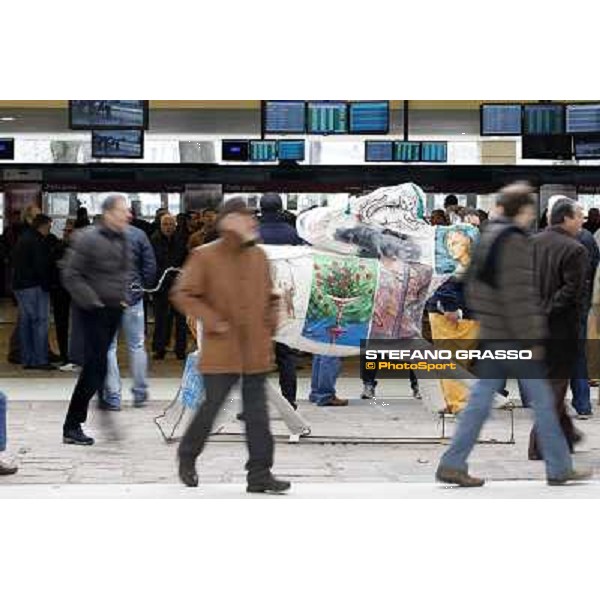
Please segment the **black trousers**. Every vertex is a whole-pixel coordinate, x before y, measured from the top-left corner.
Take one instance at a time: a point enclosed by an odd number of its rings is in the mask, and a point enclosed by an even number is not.
[[[181,440],[178,451],[179,459],[183,461],[194,461],[202,452],[217,415],[232,387],[242,376],[242,394],[244,421],[246,432],[246,441],[249,457],[246,466],[248,483],[262,482],[269,474],[273,464],[274,442],[270,429],[265,386],[266,382],[266,374],[241,375],[237,374],[203,374],[206,393],[206,398],[198,410]]]
[[[178,312],[170,303],[168,293],[154,294],[154,322],[153,351],[159,354],[164,354],[166,350],[167,345],[170,340],[173,326],[173,321],[175,321],[175,333],[176,339],[175,348],[175,352],[178,358],[184,358],[186,353],[187,339],[187,327],[185,317]]]
[[[65,363],[68,362],[69,354],[69,332],[70,300],[70,296],[66,290],[61,288],[50,291],[50,296],[52,304],[57,339],[61,361]]]
[[[277,341],[275,344],[275,358],[279,374],[279,382],[282,394],[291,405],[296,406],[297,388],[297,373],[296,375],[297,362],[296,355],[290,347]]]
[[[361,377],[363,384],[378,385],[376,380],[378,372],[378,369],[366,369],[363,363],[361,363],[360,371]],[[413,370],[409,370],[409,377],[411,389],[413,392],[417,392],[419,388],[418,380],[416,375]]]
[[[105,308],[89,311],[80,310],[81,326],[85,340],[84,349],[84,364],[73,392],[64,425],[64,430],[73,429],[86,421],[90,401],[96,393],[102,389],[107,371],[107,354],[111,343],[120,325],[122,313],[122,308]]]

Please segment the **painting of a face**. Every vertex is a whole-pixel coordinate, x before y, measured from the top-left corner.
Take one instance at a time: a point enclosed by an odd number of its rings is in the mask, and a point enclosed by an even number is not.
[[[470,254],[471,240],[469,236],[460,231],[450,231],[446,238],[446,244],[449,255],[461,265],[468,265],[470,258]]]

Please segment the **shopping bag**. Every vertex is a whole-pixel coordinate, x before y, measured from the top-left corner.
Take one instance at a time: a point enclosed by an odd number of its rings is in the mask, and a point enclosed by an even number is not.
[[[184,407],[193,410],[197,410],[204,397],[204,389],[203,378],[197,368],[199,353],[196,351],[187,355],[181,385],[180,400]]]

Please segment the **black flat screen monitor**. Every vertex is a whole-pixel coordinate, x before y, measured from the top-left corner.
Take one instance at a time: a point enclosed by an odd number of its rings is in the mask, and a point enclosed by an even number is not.
[[[277,142],[269,140],[251,140],[250,143],[250,154],[249,152],[250,161],[255,162],[275,162],[277,159]]]
[[[588,133],[600,133],[600,104],[589,104],[581,104],[567,105],[566,112],[566,132],[571,134]]]
[[[278,143],[278,157],[280,161],[305,161],[305,140],[278,140],[277,145]]]
[[[523,135],[563,135],[565,132],[565,106],[562,104],[552,104],[527,104],[523,105]]]
[[[138,100],[70,100],[69,105],[69,121],[71,129],[95,130],[102,129],[148,129],[148,101]]]
[[[522,159],[529,159],[566,160],[572,158],[572,137],[567,135],[548,135],[542,136],[538,135],[522,136]]]
[[[394,160],[393,153],[393,142],[388,140],[384,141],[374,140],[369,140],[365,142],[365,162],[388,162]]]
[[[394,144],[394,160],[404,162],[419,162],[421,159],[421,142],[397,141]]]
[[[349,131],[353,134],[387,134],[389,130],[390,112],[389,101],[362,101],[360,102],[351,102],[349,105]]]
[[[306,132],[306,105],[305,101],[263,101],[263,132],[269,134],[301,134]]]
[[[141,159],[144,155],[144,131],[139,129],[129,130],[118,130],[104,130],[92,132],[92,158],[108,158]]]
[[[0,160],[14,160],[14,138],[0,138]]]
[[[222,140],[222,160],[230,162],[245,162],[249,160],[249,140]]]
[[[348,107],[346,102],[326,101],[310,101],[307,105],[307,121],[308,133],[315,134],[344,134],[348,133]]]
[[[421,162],[447,162],[447,142],[421,142]]]
[[[480,136],[520,136],[522,132],[522,108],[520,104],[482,104],[480,108]]]
[[[574,151],[576,159],[581,160],[600,159],[600,134],[588,134],[574,137]]]

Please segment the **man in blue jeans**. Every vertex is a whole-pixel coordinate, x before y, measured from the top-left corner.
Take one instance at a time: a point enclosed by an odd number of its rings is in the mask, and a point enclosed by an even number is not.
[[[484,484],[485,480],[469,475],[467,460],[490,413],[494,392],[501,392],[506,377],[517,375],[534,410],[537,436],[545,463],[548,485],[561,485],[567,482],[591,478],[591,472],[574,470],[566,438],[561,429],[554,405],[554,398],[541,364],[542,352],[537,345],[545,339],[547,327],[546,319],[542,312],[535,282],[533,245],[526,231],[535,218],[535,198],[532,187],[524,183],[516,183],[501,190],[498,204],[503,216],[491,221],[482,233],[481,239],[474,252],[466,283],[467,301],[481,324],[480,337],[483,349],[531,348],[537,360],[527,364],[527,379],[523,377],[523,368],[517,371],[513,361],[481,360],[478,366],[480,379],[472,388],[469,400],[459,419],[458,426],[450,447],[442,457],[436,473],[436,480],[465,487],[476,487]]]
[[[129,225],[126,231],[126,237],[130,245],[132,261],[131,281],[128,294],[127,305],[122,315],[121,327],[126,339],[128,348],[130,369],[133,380],[133,386],[132,390],[134,407],[143,407],[146,403],[148,398],[147,387],[147,366],[148,362],[145,344],[145,327],[143,293],[140,288],[150,288],[154,283],[156,276],[156,261],[152,246],[145,232],[138,228]],[[103,395],[99,403],[99,408],[114,411],[120,410],[121,402],[121,382],[117,357],[118,333],[114,338],[108,351],[107,370]]]
[[[319,406],[347,406],[348,400],[337,398],[335,386],[341,369],[341,359],[335,356],[319,355],[313,355],[311,389],[309,400]]]
[[[577,235],[577,240],[587,249],[588,269],[586,276],[585,300],[581,317],[579,342],[577,355],[570,383],[572,394],[572,406],[576,410],[578,419],[589,419],[592,415],[592,407],[590,397],[590,388],[588,374],[586,345],[587,335],[587,322],[591,304],[593,285],[596,270],[600,261],[600,251],[593,235],[584,227]]]
[[[4,393],[0,392],[0,458],[6,447],[7,438],[6,427],[7,398]],[[15,474],[19,469],[15,466],[10,465],[0,460],[0,476]]]
[[[16,244],[13,257],[13,265],[14,269],[12,285],[19,309],[19,324],[21,359],[24,369],[50,370],[54,368],[49,362],[48,353],[49,305],[49,285],[50,265],[49,254],[44,243],[45,237],[49,234],[52,221],[48,216],[39,213],[33,220],[31,227],[26,228]]]

